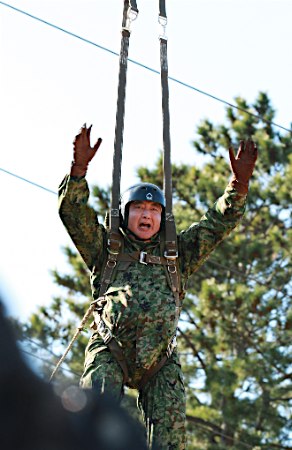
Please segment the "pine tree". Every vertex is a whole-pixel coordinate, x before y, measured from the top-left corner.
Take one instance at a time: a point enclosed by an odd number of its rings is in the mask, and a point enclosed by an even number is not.
[[[215,125],[206,119],[199,124],[194,145],[194,165],[173,165],[174,209],[178,231],[184,229],[199,219],[223,192],[230,176],[227,150],[231,145],[236,149],[241,139],[253,138],[259,147],[259,157],[249,190],[246,215],[238,227],[216,250],[205,264],[190,280],[179,327],[179,344],[188,397],[187,407],[189,438],[189,449],[204,450],[291,449],[291,412],[292,392],[291,371],[292,315],[291,302],[291,236],[292,141],[290,133],[281,133],[270,123],[276,115],[266,94],[260,93],[252,106],[241,98],[235,99],[238,109],[228,108],[224,125]],[[48,348],[58,350],[68,343],[91,300],[89,274],[80,257],[73,247],[63,249],[71,268],[70,275],[53,271],[54,281],[64,288],[64,296],[53,299],[50,307],[41,308],[31,316],[29,325],[23,326],[24,336],[39,340]],[[83,333],[66,359],[66,367],[76,373],[82,373],[83,352],[89,334]],[[142,167],[137,170],[141,181],[149,181],[162,186],[162,155],[153,169]],[[109,208],[109,191],[94,185],[91,194],[101,218]],[[199,167],[195,165],[198,155],[205,161]],[[252,116],[243,111],[251,111]]]

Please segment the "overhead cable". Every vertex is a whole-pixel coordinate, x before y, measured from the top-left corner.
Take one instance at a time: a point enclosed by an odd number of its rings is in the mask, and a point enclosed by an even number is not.
[[[57,195],[57,192],[56,192],[41,185],[31,181],[14,173],[11,172],[0,167],[0,170],[11,176],[12,176],[26,182],[34,186],[44,190],[55,195]]]
[[[50,362],[44,358],[40,357],[33,353],[27,351],[23,349],[20,349],[21,352],[29,356],[37,359],[41,361],[45,364],[50,367],[54,367],[54,364]],[[73,370],[69,369],[63,367],[62,366],[61,371],[67,372],[80,377],[80,374],[77,373],[72,371]]]
[[[214,95],[193,86],[174,77],[168,76],[168,79],[185,87],[226,105],[241,112],[243,112],[266,123],[274,126],[288,132],[292,134],[292,129],[290,129],[274,122],[266,119],[260,115],[251,112],[245,109],[231,103]],[[53,28],[65,33],[86,43],[94,46],[102,50],[110,53],[116,56],[119,56],[119,53],[105,47],[92,41],[54,24],[13,6],[4,2],[0,1],[0,4],[40,22]],[[143,68],[156,74],[160,75],[160,71],[152,68],[144,64],[130,58],[128,58],[128,61]]]
[[[190,415],[187,415],[187,421],[191,422],[191,423],[195,424],[195,426],[200,428],[207,432],[232,440],[235,443],[240,444],[246,448],[253,448],[255,447],[251,445],[233,437],[227,434],[220,430],[218,426],[214,424],[214,425],[209,422],[210,425],[207,424],[207,425],[200,423],[197,422],[196,418]],[[46,365],[49,366],[53,366],[54,364],[41,357],[37,356],[37,355],[20,348],[21,352],[28,355],[29,356],[37,359],[41,361]],[[63,367],[62,366],[61,371],[67,372],[76,376],[76,375],[80,377],[80,374],[78,374],[70,369],[67,369]]]
[[[244,273],[244,272],[225,266],[210,258],[208,262],[220,268],[230,272],[238,275],[243,278],[243,279],[248,280],[255,282],[260,285],[266,286],[266,282],[263,282],[256,277],[253,277]],[[44,190],[55,195],[59,195],[56,192],[41,185],[31,181],[23,177],[4,169],[0,167],[0,171],[4,171],[3,172],[16,178],[26,182],[34,186]],[[273,289],[277,292],[282,292],[281,290],[274,288]]]
[[[220,269],[224,269],[228,271],[237,275],[243,279],[257,283],[259,285],[267,287],[267,281],[261,281],[258,277],[254,277],[248,274],[245,274],[243,271],[234,269],[235,268],[228,268],[224,265],[220,263],[219,263],[212,258],[207,259],[207,263],[209,263],[214,266],[218,267]],[[282,289],[278,289],[274,287],[270,288],[278,293],[283,294],[283,293]]]

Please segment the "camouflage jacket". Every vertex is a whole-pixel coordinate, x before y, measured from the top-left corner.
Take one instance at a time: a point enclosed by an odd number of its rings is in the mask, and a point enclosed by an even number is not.
[[[106,304],[103,311],[103,319],[110,328],[126,355],[129,367],[135,368],[135,379],[155,362],[165,351],[176,330],[175,309],[175,301],[166,277],[165,268],[160,265],[142,264],[137,261],[126,263],[122,261],[117,264],[115,275],[106,293]],[[95,211],[88,205],[89,191],[86,180],[66,176],[59,187],[59,215],[91,274],[92,297],[98,299],[100,277],[103,264],[107,256],[107,232],[104,226],[99,223]],[[215,248],[236,226],[244,213],[246,196],[239,193],[228,185],[224,193],[200,220],[178,235],[179,271],[183,286],[191,274],[199,268]],[[147,243],[134,239],[128,232],[121,229],[124,239],[124,253],[143,251],[160,256],[160,234],[156,235]],[[105,349],[103,342],[96,335],[96,344],[100,351]]]

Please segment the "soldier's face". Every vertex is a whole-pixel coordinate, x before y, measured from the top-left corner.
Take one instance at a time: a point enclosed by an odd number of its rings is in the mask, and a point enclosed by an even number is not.
[[[139,239],[146,240],[150,239],[154,235],[158,232],[160,228],[161,220],[162,206],[156,202],[146,201],[135,201],[130,203],[129,210],[128,225],[128,229],[134,233]]]

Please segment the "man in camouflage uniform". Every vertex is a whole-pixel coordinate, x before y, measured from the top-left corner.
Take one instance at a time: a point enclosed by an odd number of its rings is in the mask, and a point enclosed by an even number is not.
[[[163,358],[176,331],[177,323],[175,300],[163,266],[158,264],[144,264],[137,260],[131,262],[119,261],[114,276],[103,298],[102,319],[118,343],[126,362],[129,373],[126,385],[139,391],[139,404],[147,427],[149,445],[162,450],[182,450],[186,448],[185,411],[185,392],[179,357],[175,348],[161,369],[145,384],[141,386],[141,381],[148,369]],[[178,235],[178,256],[180,277],[183,287],[191,274],[197,270],[216,247],[237,225],[244,212],[249,179],[253,171],[257,155],[256,145],[250,140],[241,142],[236,158],[231,148],[229,152],[232,172],[232,177],[224,193],[200,220]],[[89,163],[100,146],[100,138],[92,148],[90,142],[91,127],[84,125],[74,141],[74,157],[70,173],[61,183],[59,193],[59,210],[60,216],[74,243],[90,271],[93,300],[98,298],[102,269],[107,258],[107,229],[99,223],[93,208],[88,205],[89,191],[85,177]],[[164,198],[160,188],[149,183],[141,183],[129,189],[122,198],[121,213],[123,220],[120,230],[123,241],[123,252],[129,254],[144,252],[156,256],[161,256],[161,232],[164,220]],[[97,389],[100,393],[107,392],[120,399],[125,381],[123,371],[117,359],[104,342],[98,332],[94,332],[87,346],[85,358],[85,367],[80,386]]]

